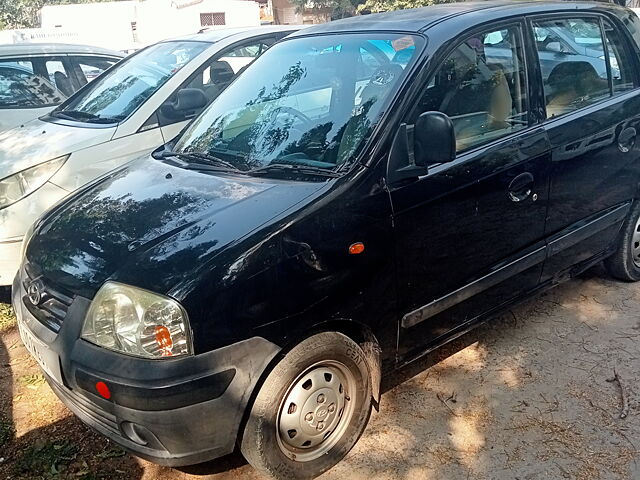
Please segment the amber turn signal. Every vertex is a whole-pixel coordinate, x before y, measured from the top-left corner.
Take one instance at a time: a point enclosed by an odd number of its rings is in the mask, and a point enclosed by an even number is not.
[[[354,255],[360,254],[364,252],[365,248],[364,244],[362,242],[358,242],[353,244],[349,247],[349,254]]]

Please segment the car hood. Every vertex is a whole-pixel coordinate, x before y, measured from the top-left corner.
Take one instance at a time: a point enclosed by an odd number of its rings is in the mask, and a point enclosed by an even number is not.
[[[110,140],[115,132],[116,127],[102,128],[91,128],[75,127],[63,124],[46,122],[36,119],[21,126],[0,133],[0,179],[40,163]]]
[[[325,186],[326,182],[297,182],[238,176],[219,176],[176,167],[149,157],[134,162],[71,197],[54,209],[39,223],[27,249],[26,258],[34,274],[43,276],[70,292],[91,298],[108,278],[167,294],[179,283],[193,279],[196,270],[205,266],[228,245],[238,242],[250,233],[285,211],[311,197]]]

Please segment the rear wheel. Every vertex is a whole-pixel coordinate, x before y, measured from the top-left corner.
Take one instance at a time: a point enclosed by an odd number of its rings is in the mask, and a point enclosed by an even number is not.
[[[358,344],[342,334],[335,332],[324,332],[308,338],[289,351],[270,373],[258,393],[246,424],[241,444],[241,451],[249,463],[255,468],[275,479],[298,479],[315,478],[339,462],[355,444],[366,427],[371,411],[371,397],[370,376],[364,354]]]
[[[610,274],[619,279],[626,281],[636,281],[640,280],[640,202],[635,202],[627,218],[624,223],[618,239],[617,249],[613,255],[605,260],[605,265]]]

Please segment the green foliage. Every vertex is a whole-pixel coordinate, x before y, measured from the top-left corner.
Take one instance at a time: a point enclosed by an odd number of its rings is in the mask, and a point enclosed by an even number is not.
[[[16,463],[16,471],[20,474],[26,474],[30,478],[42,476],[54,476],[67,467],[70,463],[74,461],[79,450],[77,446],[66,441],[48,442],[41,446],[34,446],[24,450]]]
[[[14,432],[14,428],[12,423],[4,417],[0,416],[0,447],[2,447],[12,439]]]
[[[107,1],[115,1],[113,0],[7,0],[0,2],[0,29],[34,28],[39,26],[39,11],[43,6],[63,4],[93,3]]]
[[[396,10],[415,8],[444,3],[452,3],[457,0],[366,0],[358,6],[357,10],[359,13],[366,11],[373,13]]]
[[[305,10],[312,12],[317,11],[323,11],[330,10],[332,13],[332,18],[341,18],[354,15],[357,7],[364,0],[290,0],[292,4],[296,7],[298,12]]]
[[[316,11],[325,11],[328,9],[332,11],[332,18],[339,18],[365,12],[375,13],[386,11],[414,8],[443,3],[450,3],[457,0],[291,0],[291,3],[295,5],[298,11],[306,10],[311,12]]]
[[[16,325],[16,318],[10,305],[2,303],[0,303],[0,332],[2,332],[10,329]]]

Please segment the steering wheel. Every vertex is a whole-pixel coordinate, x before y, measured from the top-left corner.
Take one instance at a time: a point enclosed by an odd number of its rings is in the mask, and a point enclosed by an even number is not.
[[[305,114],[294,108],[286,106],[275,107],[274,111],[275,118],[279,117],[282,114],[286,114],[296,118],[303,124],[295,129],[299,130],[302,126],[303,130],[307,129],[303,127],[311,126],[312,120]]]

